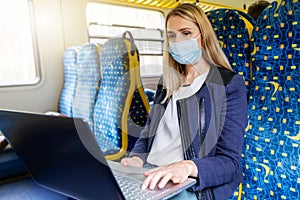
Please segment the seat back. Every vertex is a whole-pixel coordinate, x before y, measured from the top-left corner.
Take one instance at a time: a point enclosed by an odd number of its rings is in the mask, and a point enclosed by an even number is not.
[[[300,136],[300,78],[300,48],[300,2],[292,0],[286,0],[278,3],[274,2],[262,12],[258,19],[253,35],[253,41],[255,46],[255,50],[253,54],[253,79],[251,85],[249,104],[249,122],[245,137],[245,146],[243,152],[243,162],[245,177],[243,187],[245,199],[300,199],[300,172],[299,168],[300,158]]]
[[[223,51],[227,57],[231,65],[234,72],[238,73],[244,77],[247,95],[249,97],[250,84],[251,70],[251,54],[253,47],[251,41],[251,37],[253,29],[255,22],[252,18],[245,13],[238,11],[234,9],[225,9],[220,8],[206,12],[206,14],[212,25]],[[237,199],[241,198],[242,188],[242,183],[240,185],[229,199]]]
[[[92,43],[87,43],[82,46],[79,52],[77,61],[78,71],[78,75],[76,88],[73,101],[73,117],[83,118],[87,120],[92,130],[93,128],[93,115],[95,102],[97,95],[99,87],[101,75],[99,60],[100,45]]]
[[[108,40],[102,47],[100,55],[100,59],[102,74],[102,78],[97,100],[95,105],[94,120],[95,124],[94,128],[94,132],[101,149],[106,155],[106,159],[118,159],[133,147],[135,142],[139,136],[141,130],[145,124],[148,115],[149,105],[141,83],[140,76],[139,55],[130,32],[125,32],[122,38],[113,38]],[[127,33],[130,39],[125,38]]]
[[[63,65],[64,79],[63,86],[60,97],[59,102],[59,106],[58,111],[62,114],[67,116],[70,117],[72,116],[72,107],[73,97],[75,92],[77,80],[77,57],[80,47],[76,46],[78,47],[70,47],[65,50],[62,63]]]
[[[245,77],[245,83],[248,94],[249,89],[250,79],[250,58],[252,50],[251,41],[251,36],[253,28],[254,21],[251,17],[247,17],[246,18],[247,14],[242,14],[238,11],[233,9],[217,9],[206,12],[207,17],[210,21],[215,32],[222,48],[230,63],[234,71]]]

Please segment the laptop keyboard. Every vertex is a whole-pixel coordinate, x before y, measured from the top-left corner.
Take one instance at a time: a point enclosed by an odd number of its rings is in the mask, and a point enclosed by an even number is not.
[[[165,188],[161,189],[152,190],[148,189],[144,190],[141,189],[141,184],[134,181],[125,177],[118,175],[115,174],[115,177],[126,199],[127,200],[148,200],[155,199],[162,195],[163,194],[168,192],[171,190],[170,188],[166,189]]]

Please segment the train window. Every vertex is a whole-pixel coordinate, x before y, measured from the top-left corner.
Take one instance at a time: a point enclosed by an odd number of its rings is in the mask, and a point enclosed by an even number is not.
[[[141,76],[143,77],[160,76],[162,73],[162,65],[163,41],[164,18],[163,13],[158,11],[139,8],[135,8],[115,5],[91,2],[87,4],[86,11],[86,16],[88,27],[89,38],[90,42],[95,42],[103,44],[107,39],[115,37],[120,37],[122,33],[127,30],[131,32],[133,36],[140,54]],[[119,14],[112,14],[117,13]]]
[[[10,86],[17,85],[34,84],[38,82],[39,78],[35,53],[34,43],[30,11],[32,7],[32,2],[29,0],[11,0],[7,1],[2,1],[0,8],[0,44],[0,86]]]

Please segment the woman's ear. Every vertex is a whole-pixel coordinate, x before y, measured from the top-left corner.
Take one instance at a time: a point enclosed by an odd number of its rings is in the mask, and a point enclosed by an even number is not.
[[[202,41],[202,35],[200,33],[200,37],[196,40],[198,41],[198,45],[199,49],[202,49],[203,46]]]

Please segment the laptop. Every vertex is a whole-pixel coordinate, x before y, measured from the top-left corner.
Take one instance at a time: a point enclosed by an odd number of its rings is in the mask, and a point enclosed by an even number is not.
[[[92,131],[85,119],[46,115],[42,114],[7,110],[0,110],[0,130],[24,164],[34,181],[44,187],[54,191],[76,199],[112,199],[116,200],[131,199],[167,199],[190,187],[196,183],[195,179],[190,178],[182,184],[173,184],[170,181],[164,189],[145,190],[141,190],[141,184],[144,178],[143,173],[146,169],[134,167],[122,167],[119,162],[107,161],[101,151]],[[121,182],[123,179],[127,181],[134,181],[128,185],[134,186],[134,191],[128,188],[129,186]],[[131,197],[132,193],[137,196]]]

